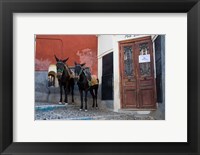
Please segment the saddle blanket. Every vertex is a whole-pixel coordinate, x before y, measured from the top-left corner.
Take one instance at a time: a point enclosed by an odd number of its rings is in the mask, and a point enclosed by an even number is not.
[[[91,81],[87,80],[89,81],[89,85],[92,86],[99,84],[99,82],[96,75],[91,75]]]

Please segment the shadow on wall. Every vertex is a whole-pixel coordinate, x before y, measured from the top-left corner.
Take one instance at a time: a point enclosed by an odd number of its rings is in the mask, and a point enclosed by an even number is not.
[[[54,104],[56,104],[59,102],[60,98],[60,89],[59,87],[51,86],[49,88],[48,83],[48,77],[49,73],[46,71],[36,71],[35,74],[35,102],[56,103]],[[101,88],[101,84],[99,85],[98,96],[98,101],[97,101],[100,108],[108,109],[113,110],[113,101],[102,101],[101,98],[101,92],[100,94]],[[79,105],[81,104],[80,100],[80,96],[77,84],[75,84],[74,91],[74,100],[75,104]],[[90,106],[91,107],[93,102],[92,97],[90,93],[88,93],[88,106]],[[72,101],[71,92],[68,96],[68,102],[71,103],[72,103]],[[63,98],[64,100],[64,96],[63,94]]]
[[[48,85],[53,83],[54,80],[55,82],[57,78],[56,77],[53,81],[52,74],[49,73],[45,71],[36,71],[35,74],[35,102],[45,102],[54,103],[58,103],[58,102],[60,98],[60,88],[58,86]],[[75,101],[79,102],[80,98],[78,87],[75,83],[74,92],[74,97]],[[69,104],[71,101],[71,92],[70,92],[68,100],[69,100]],[[92,99],[92,97],[90,93],[88,93],[88,99]],[[51,77],[51,81],[47,80]],[[99,95],[98,93],[98,97],[99,99]]]

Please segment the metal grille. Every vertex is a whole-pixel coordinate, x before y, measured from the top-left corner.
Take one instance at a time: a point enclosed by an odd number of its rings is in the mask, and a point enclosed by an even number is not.
[[[133,76],[133,67],[134,69],[133,62],[133,57],[132,50],[132,46],[127,46],[125,47],[124,48],[124,71],[126,76]]]

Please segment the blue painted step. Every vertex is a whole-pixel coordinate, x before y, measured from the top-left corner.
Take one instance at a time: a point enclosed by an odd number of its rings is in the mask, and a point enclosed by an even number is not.
[[[45,111],[52,110],[56,108],[63,108],[67,106],[64,105],[42,105],[38,106],[35,106],[35,110],[40,110]]]

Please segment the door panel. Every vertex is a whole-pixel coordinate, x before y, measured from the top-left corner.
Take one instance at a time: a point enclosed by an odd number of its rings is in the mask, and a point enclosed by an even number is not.
[[[154,95],[153,94],[153,90],[151,87],[150,89],[146,88],[145,89],[141,89],[140,94],[141,92],[141,107],[143,108],[148,107],[152,107],[153,99]]]
[[[133,41],[129,43],[120,43],[120,66],[121,88],[121,102],[122,108],[134,108],[138,109],[143,108],[156,108],[155,82],[154,74],[153,55],[152,43],[150,38],[138,41]]]
[[[125,102],[125,108],[135,108],[137,105],[137,94],[135,89],[128,88],[130,89],[126,88],[124,92],[125,95],[124,96],[126,104]]]
[[[132,44],[123,44],[120,48],[122,49],[121,54],[120,64],[120,68],[121,74],[120,72],[121,78],[121,85],[122,91],[121,91],[123,95],[121,99],[123,100],[122,108],[135,108],[137,104],[137,95],[136,90],[137,92],[136,85],[136,76],[134,64],[134,55],[133,50],[134,52],[134,44],[130,43]]]
[[[140,97],[140,100],[138,101],[141,108],[155,108],[156,104],[155,95],[155,83],[154,72],[154,68],[153,61],[154,63],[153,56],[153,51],[152,44],[151,40],[143,40],[145,41],[136,42],[135,45],[135,53],[138,57],[143,56],[141,57],[148,58],[144,61],[140,61],[139,58],[137,62],[136,62],[138,65],[138,75],[137,82],[138,80],[138,85],[137,89]]]

